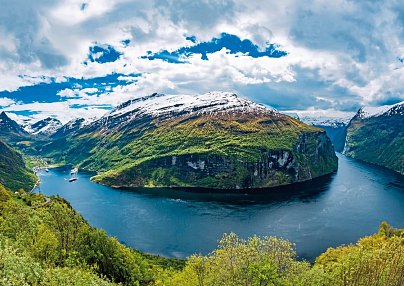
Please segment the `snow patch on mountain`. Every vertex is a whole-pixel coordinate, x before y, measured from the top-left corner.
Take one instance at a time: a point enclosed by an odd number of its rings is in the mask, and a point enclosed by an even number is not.
[[[0,131],[5,131],[19,133],[25,133],[25,130],[14,120],[10,118],[8,114],[7,115],[4,111],[0,113]]]
[[[342,127],[347,125],[351,119],[355,114],[352,112],[344,112],[333,110],[303,110],[305,111],[297,110],[288,111],[281,112],[299,120],[307,124],[314,126]]]
[[[53,138],[58,138],[66,136],[78,131],[84,127],[88,126],[90,124],[95,121],[95,118],[76,118],[71,120],[62,126],[55,132],[50,136]]]
[[[306,117],[301,117],[300,120],[307,124],[314,126],[320,126],[339,127],[345,126],[349,123],[350,119],[351,118],[345,118],[317,117],[310,117],[304,116]]]
[[[271,107],[262,105],[240,97],[233,93],[225,92],[211,92],[201,95],[174,95],[158,94],[156,93],[148,96],[135,99],[123,103],[103,117],[115,117],[130,113],[134,117],[139,117],[143,115],[149,115],[155,117],[164,117],[189,114],[206,114],[218,112],[263,112],[261,113],[271,112],[275,113],[277,111]]]
[[[86,126],[90,124],[94,121],[95,121],[95,118],[75,118],[71,120],[64,125],[63,124],[63,128],[68,129],[73,129],[79,126],[80,128]]]
[[[388,105],[376,107],[364,107],[360,108],[356,116],[362,119],[365,119],[373,117],[385,116],[398,115],[404,115],[404,101],[393,105]]]
[[[29,126],[27,126],[25,130],[30,133],[36,135],[51,135],[55,133],[61,126],[62,128],[62,124],[59,120],[54,118],[49,117],[44,119],[43,119]]]

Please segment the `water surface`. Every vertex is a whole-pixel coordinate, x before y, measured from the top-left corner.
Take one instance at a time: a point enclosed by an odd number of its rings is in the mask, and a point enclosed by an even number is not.
[[[263,235],[274,235],[288,239],[295,243],[299,257],[311,260],[329,247],[355,242],[358,238],[376,232],[381,221],[385,220],[396,227],[404,227],[404,177],[392,171],[364,163],[339,155],[339,169],[337,173],[308,183],[271,191],[264,194],[191,194],[167,189],[155,190],[151,193],[147,190],[117,190],[91,182],[89,174],[79,174],[79,180],[70,184],[66,179],[70,176],[67,168],[52,169],[39,173],[42,181],[39,191],[48,195],[58,195],[68,200],[75,209],[79,211],[90,224],[96,227],[105,229],[108,233],[128,245],[142,251],[166,256],[183,258],[194,253],[207,254],[216,247],[218,239],[226,232],[234,232],[245,238],[254,234]]]

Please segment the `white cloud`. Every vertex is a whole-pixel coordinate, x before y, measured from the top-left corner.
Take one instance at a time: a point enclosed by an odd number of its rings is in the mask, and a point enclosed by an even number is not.
[[[396,59],[404,54],[403,11],[399,0],[377,1],[357,1],[339,0],[331,2],[323,0],[310,1],[304,4],[296,0],[274,1],[244,1],[240,0],[228,1],[210,0],[188,1],[163,1],[95,0],[83,2],[78,0],[37,1],[5,0],[0,11],[0,90],[15,90],[24,85],[33,85],[56,77],[56,82],[65,82],[67,77],[86,78],[98,77],[113,73],[128,74],[141,73],[140,77],[122,76],[117,79],[129,81],[129,85],[112,88],[107,93],[95,96],[96,90],[83,89],[79,86],[58,92],[65,102],[50,103],[41,107],[43,103],[12,105],[16,108],[31,108],[47,114],[52,106],[62,113],[71,112],[68,106],[72,104],[92,105],[101,104],[116,104],[132,97],[154,92],[185,93],[201,93],[211,90],[230,90],[282,109],[310,109],[354,110],[361,105],[378,105],[404,99],[404,65]],[[158,60],[140,59],[147,51],[172,50],[193,44],[184,37],[194,35],[200,41],[206,41],[218,36],[223,32],[235,34],[241,38],[253,40],[262,50],[268,42],[280,44],[289,54],[278,59],[264,57],[255,58],[227,53],[223,50],[209,55],[209,61],[201,60],[200,55],[193,55],[187,64],[173,64]],[[90,46],[96,43],[113,45],[123,55],[116,62],[101,64],[92,61],[85,65]],[[131,44],[126,47],[120,43],[125,39],[131,39]],[[100,112],[99,107],[79,112]]]
[[[0,107],[7,107],[13,104],[15,104],[15,101],[9,98],[3,97],[4,98],[0,98]]]

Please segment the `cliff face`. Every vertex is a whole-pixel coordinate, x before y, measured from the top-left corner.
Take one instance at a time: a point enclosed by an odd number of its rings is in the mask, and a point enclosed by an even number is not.
[[[137,150],[137,160],[132,164],[105,172],[94,178],[97,182],[118,187],[168,186],[173,187],[200,187],[221,189],[262,188],[294,183],[307,180],[333,172],[337,169],[337,161],[331,141],[322,130],[308,126],[287,116],[269,115],[254,116],[238,113],[234,114],[201,116],[194,118],[184,118],[171,120],[158,125],[151,131],[147,132],[137,140],[138,144],[131,144],[132,151]]]
[[[316,127],[320,128],[326,131],[327,135],[330,139],[334,146],[335,151],[340,152],[342,152],[344,148],[346,136],[346,125],[342,124],[341,125],[333,126],[316,125]]]
[[[352,119],[347,128],[347,134],[344,152],[345,155],[367,162],[386,167],[404,175],[404,104],[400,103],[392,106],[381,108],[381,111],[377,110],[373,113],[365,108],[360,109],[355,117]]]
[[[269,187],[303,181],[335,171],[337,167],[337,160],[331,142],[323,130],[305,124],[293,118],[229,93],[211,93],[204,95],[193,96],[189,95],[169,96],[157,94],[129,101],[122,104],[100,119],[69,136],[58,139],[43,148],[41,152],[58,160],[77,165],[81,168],[98,172],[93,179],[103,184],[120,187],[166,186],[175,187],[198,187],[224,189],[253,188]]]

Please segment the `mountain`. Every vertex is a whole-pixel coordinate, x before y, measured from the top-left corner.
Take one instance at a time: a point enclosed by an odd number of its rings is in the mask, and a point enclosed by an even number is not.
[[[65,137],[74,133],[78,131],[85,126],[90,124],[93,120],[94,119],[75,118],[68,122],[64,125],[59,128],[52,134],[51,133],[51,138],[54,139]]]
[[[26,167],[23,159],[20,153],[15,151],[2,141],[0,139],[0,184],[13,191],[18,191],[21,187],[27,191],[34,185],[36,179],[32,172]]]
[[[308,124],[325,130],[327,134],[332,142],[336,151],[338,152],[342,152],[344,148],[346,135],[346,128],[351,118],[337,118],[333,117],[315,116],[300,116],[300,120]]]
[[[4,111],[0,113],[0,136],[4,136],[6,135],[11,137],[14,136],[22,136],[27,135],[27,133],[17,122],[13,120],[4,112]]]
[[[42,152],[61,162],[76,164],[85,169],[99,172],[93,179],[103,184],[121,187],[155,186],[186,187],[201,187],[225,189],[268,187],[308,180],[335,171],[337,167],[337,160],[331,142],[323,130],[305,124],[291,117],[279,113],[273,109],[257,104],[231,93],[214,92],[201,95],[174,95],[154,94],[125,102],[101,118],[82,128],[70,136],[59,139],[43,147]]]
[[[28,127],[27,126],[27,131],[32,134],[37,135],[49,136],[55,133],[61,126],[62,128],[62,123],[57,119],[49,117],[44,119],[40,120],[33,124]]]
[[[4,111],[0,113],[0,139],[8,143],[9,144],[14,146],[26,141],[29,136],[29,134],[25,131],[23,127],[13,120],[4,112]]]
[[[361,108],[348,124],[346,141],[344,151],[345,155],[392,169],[404,175],[404,101],[398,104],[379,107],[367,107]]]

